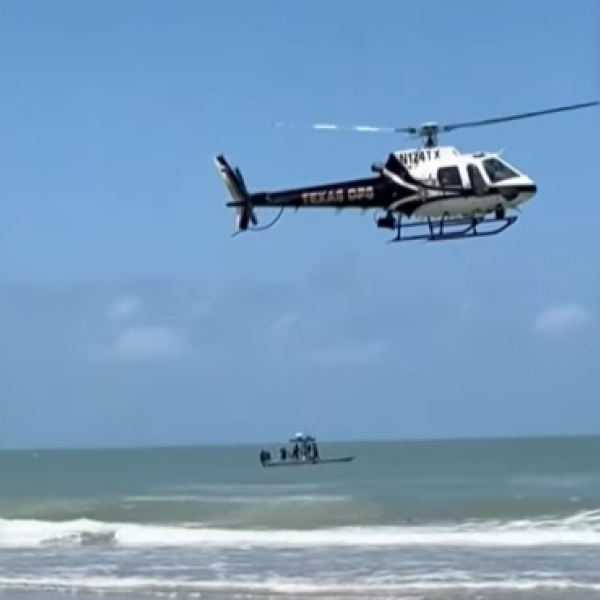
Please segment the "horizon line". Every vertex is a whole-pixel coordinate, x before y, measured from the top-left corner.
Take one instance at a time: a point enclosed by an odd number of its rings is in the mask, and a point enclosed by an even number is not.
[[[0,453],[19,452],[17,453],[27,452],[31,453],[42,452],[90,452],[107,451],[111,452],[128,451],[179,450],[208,448],[246,448],[262,446],[269,446],[286,443],[281,440],[273,440],[261,442],[233,442],[148,444],[116,445],[64,446],[22,446],[0,448]],[[398,438],[316,438],[322,444],[381,444],[400,443],[404,444],[419,443],[452,442],[487,442],[510,441],[568,439],[595,438],[600,437],[600,433],[563,434],[558,433],[542,434],[499,435],[489,436],[465,436]]]

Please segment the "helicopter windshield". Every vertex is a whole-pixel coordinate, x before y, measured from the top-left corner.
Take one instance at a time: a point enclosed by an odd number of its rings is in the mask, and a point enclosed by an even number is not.
[[[488,177],[491,183],[497,183],[514,178],[519,177],[519,174],[498,158],[490,158],[483,160],[483,166]]]

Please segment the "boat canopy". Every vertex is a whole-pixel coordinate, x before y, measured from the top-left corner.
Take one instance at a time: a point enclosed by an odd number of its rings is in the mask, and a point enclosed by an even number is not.
[[[303,434],[304,433],[296,433],[290,440],[291,443],[301,442],[299,443],[315,442],[316,440],[317,439],[312,436]]]

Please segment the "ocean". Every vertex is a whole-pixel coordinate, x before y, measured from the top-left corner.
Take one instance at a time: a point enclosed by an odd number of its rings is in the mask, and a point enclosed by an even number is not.
[[[354,463],[290,469],[262,469],[258,461],[259,447],[230,447],[118,450],[0,452],[0,598],[56,598],[104,594],[116,599],[169,597],[218,599],[403,599],[600,598],[600,438],[533,439],[401,442],[395,443],[320,443],[321,456],[355,454]]]

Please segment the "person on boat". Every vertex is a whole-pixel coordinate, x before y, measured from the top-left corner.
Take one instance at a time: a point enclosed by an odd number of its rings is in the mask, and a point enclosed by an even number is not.
[[[301,456],[302,460],[310,460],[311,451],[310,446],[310,444],[305,444],[302,449]]]
[[[270,452],[264,449],[262,449],[260,453],[260,461],[263,467],[265,463],[270,461],[271,457]]]
[[[312,444],[312,458],[315,462],[319,460],[319,452],[318,447],[316,442],[315,440]]]
[[[287,453],[288,455],[287,448],[285,447],[281,447],[280,450],[280,457],[281,461],[286,461],[287,459]]]
[[[295,443],[291,454],[291,458],[294,460],[299,460],[300,456],[300,449],[297,443]]]

